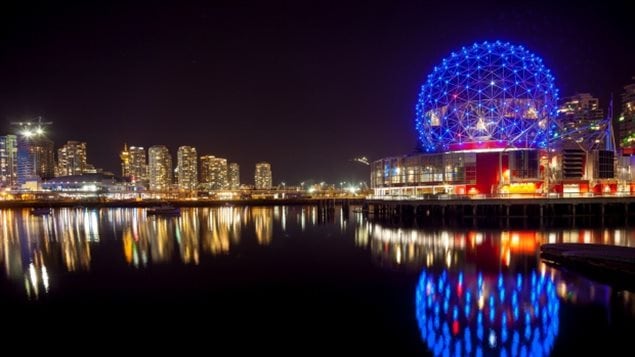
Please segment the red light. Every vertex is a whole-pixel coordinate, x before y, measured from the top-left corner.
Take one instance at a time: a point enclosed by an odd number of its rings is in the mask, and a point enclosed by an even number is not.
[[[459,324],[457,320],[454,320],[452,324],[452,331],[454,335],[457,335],[459,331]]]

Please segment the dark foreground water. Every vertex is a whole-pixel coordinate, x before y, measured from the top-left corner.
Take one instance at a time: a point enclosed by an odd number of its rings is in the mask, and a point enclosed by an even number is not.
[[[543,265],[537,255],[541,242],[582,242],[635,246],[635,230],[630,228],[517,230],[408,227],[369,221],[359,213],[338,210],[325,218],[313,207],[235,207],[184,209],[180,217],[146,217],[144,209],[55,209],[53,216],[33,217],[28,210],[0,210],[0,311],[5,346],[12,341],[23,350],[30,349],[20,338],[42,341],[40,347],[65,351],[78,348],[72,342],[79,339],[91,343],[91,352],[104,347],[128,352],[132,345],[147,352],[167,349],[246,352],[264,355],[280,352],[302,355],[317,353],[332,355],[382,352],[391,355],[567,355],[597,351],[622,354],[635,346],[635,293],[619,290]]]

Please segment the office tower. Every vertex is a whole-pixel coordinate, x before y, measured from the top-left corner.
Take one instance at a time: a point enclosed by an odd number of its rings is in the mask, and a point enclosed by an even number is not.
[[[231,163],[230,162],[228,171],[229,181],[229,188],[233,190],[238,189],[240,186],[240,182],[239,165],[236,163]]]
[[[222,158],[218,158],[211,155],[201,156],[201,187],[205,190],[220,190],[229,188],[228,179],[227,159]]]
[[[191,191],[196,189],[198,184],[197,153],[196,149],[194,147],[186,146],[182,146],[178,148],[177,156],[178,178],[178,189],[185,190]]]
[[[172,160],[168,148],[162,145],[157,145],[149,148],[148,152],[149,160],[149,167],[148,171],[149,179],[149,186],[151,191],[166,191],[170,189],[172,184]]]
[[[89,168],[86,161],[86,142],[69,141],[58,150],[58,164],[56,170],[56,176],[80,175],[86,173]]]
[[[256,164],[255,175],[255,189],[271,189],[272,185],[272,178],[271,165],[266,162],[260,162]]]
[[[17,137],[14,135],[7,135],[5,136],[0,136],[0,187],[11,187],[17,185]]]

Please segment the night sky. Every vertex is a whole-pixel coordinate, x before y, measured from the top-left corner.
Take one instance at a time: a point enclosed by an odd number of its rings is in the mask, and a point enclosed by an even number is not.
[[[414,129],[414,107],[420,85],[432,68],[453,50],[484,40],[503,40],[521,44],[542,57],[555,76],[562,97],[579,91],[595,93],[605,107],[612,92],[616,97],[635,74],[635,14],[628,18],[628,2],[568,5],[539,3],[483,5],[455,1],[379,2],[307,1],[219,2],[171,2],[51,1],[47,3],[2,1],[0,11],[0,135],[10,132],[9,122],[41,116],[54,123],[49,132],[57,147],[68,140],[87,141],[89,163],[120,174],[118,154],[124,143],[141,146],[168,145],[175,160],[177,146],[194,145],[200,154],[213,154],[241,164],[241,182],[253,183],[253,167],[258,160],[272,163],[274,185],[282,181],[292,184],[311,179],[318,181],[369,180],[369,168],[350,159],[364,155],[374,159],[411,152],[416,145]]]

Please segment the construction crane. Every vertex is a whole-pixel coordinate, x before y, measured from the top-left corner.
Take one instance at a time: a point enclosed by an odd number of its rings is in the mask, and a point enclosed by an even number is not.
[[[49,126],[53,124],[53,122],[47,121],[43,121],[41,116],[37,116],[36,120],[30,121],[25,121],[11,122],[10,125],[16,127],[19,134],[29,138],[36,135],[39,136],[44,135],[45,131],[45,127]]]

